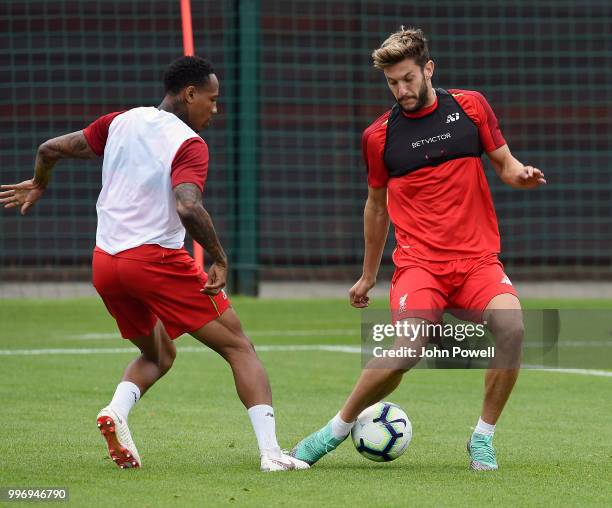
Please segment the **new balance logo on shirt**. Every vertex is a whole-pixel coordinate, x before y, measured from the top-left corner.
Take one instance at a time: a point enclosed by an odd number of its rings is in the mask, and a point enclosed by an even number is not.
[[[459,113],[457,112],[458,113],[453,113],[448,115],[446,121],[447,124],[455,121],[459,120]]]

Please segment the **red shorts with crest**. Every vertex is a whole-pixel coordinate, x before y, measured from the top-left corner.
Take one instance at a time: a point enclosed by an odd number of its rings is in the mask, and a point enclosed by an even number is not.
[[[200,293],[206,282],[207,276],[185,249],[169,249],[156,245],[144,245],[111,255],[96,246],[93,255],[93,285],[103,300],[109,312],[115,319],[122,336],[127,339],[145,336],[151,333],[158,319],[162,322],[169,336],[174,339],[183,334],[194,331],[220,316],[231,304],[224,290],[214,297]]]
[[[501,294],[518,295],[496,254],[490,254],[482,257],[461,259],[442,262],[435,262],[416,259],[410,264],[397,268],[393,277],[390,292],[390,306],[393,322],[411,317],[421,318],[433,322],[439,322],[445,310],[464,310],[462,313],[452,312],[463,319],[481,322],[483,312],[494,297]]]

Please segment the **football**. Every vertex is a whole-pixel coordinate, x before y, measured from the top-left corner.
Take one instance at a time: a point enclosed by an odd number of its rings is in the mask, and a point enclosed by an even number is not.
[[[395,404],[387,402],[380,402],[365,409],[358,417],[351,433],[353,442],[358,452],[367,459],[379,462],[393,461],[405,452],[412,438],[412,426],[408,417],[401,407]]]

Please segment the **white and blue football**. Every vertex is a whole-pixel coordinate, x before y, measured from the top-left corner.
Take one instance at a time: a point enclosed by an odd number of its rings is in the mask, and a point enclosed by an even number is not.
[[[365,409],[358,417],[351,433],[353,442],[358,452],[367,459],[379,462],[391,461],[397,458],[405,452],[412,438],[412,426],[408,417],[401,407],[395,404],[387,402],[380,402]]]

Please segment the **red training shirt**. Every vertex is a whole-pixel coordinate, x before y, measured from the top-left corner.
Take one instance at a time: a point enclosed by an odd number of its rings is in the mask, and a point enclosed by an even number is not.
[[[432,261],[443,261],[482,256],[500,251],[500,240],[496,215],[481,159],[476,157],[466,157],[450,160],[437,166],[426,166],[400,177],[390,177],[383,159],[387,130],[388,111],[372,123],[364,132],[362,138],[362,149],[367,169],[369,186],[376,188],[387,187],[387,208],[395,230],[397,245],[392,256],[397,268],[408,264],[416,258]],[[493,110],[479,92],[454,89],[449,91],[460,106],[477,127],[481,144],[487,153],[506,145]],[[438,108],[438,97],[434,104],[413,114],[401,112],[409,118],[420,118],[432,113]]]

